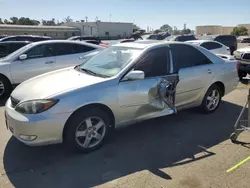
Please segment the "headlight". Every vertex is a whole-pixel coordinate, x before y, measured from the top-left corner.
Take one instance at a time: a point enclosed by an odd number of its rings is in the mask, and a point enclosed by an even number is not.
[[[21,103],[16,106],[15,110],[21,113],[26,114],[37,114],[43,112],[47,110],[56,104],[59,100],[33,100],[29,101],[26,101]]]

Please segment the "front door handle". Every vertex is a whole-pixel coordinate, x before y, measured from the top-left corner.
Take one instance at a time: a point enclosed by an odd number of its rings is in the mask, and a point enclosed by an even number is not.
[[[207,70],[208,74],[211,74],[213,72],[209,69]]]
[[[47,61],[49,62],[45,62],[45,64],[52,64],[56,62],[53,61]]]

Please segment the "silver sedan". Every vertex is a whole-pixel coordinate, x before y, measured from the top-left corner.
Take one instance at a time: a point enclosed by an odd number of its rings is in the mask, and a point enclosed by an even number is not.
[[[220,58],[203,48],[184,43],[170,42],[152,43],[143,41],[139,43],[128,43],[118,44],[105,50],[78,66],[55,71],[38,76],[22,83],[14,90],[6,103],[6,119],[7,127],[17,139],[30,146],[60,143],[64,142],[72,148],[79,151],[88,152],[98,148],[112,129],[148,119],[172,114],[184,108],[199,107],[204,113],[212,113],[218,108],[222,97],[236,88],[238,81],[235,61]]]

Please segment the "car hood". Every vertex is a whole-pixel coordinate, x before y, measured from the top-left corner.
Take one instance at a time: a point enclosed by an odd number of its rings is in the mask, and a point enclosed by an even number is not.
[[[89,86],[94,84],[99,83],[105,80],[105,78],[98,77],[86,74],[87,73],[80,72],[72,67],[51,72],[32,78],[26,81],[21,84],[12,92],[11,96],[20,101],[23,101],[37,99],[41,99],[48,98],[53,95],[71,90],[82,87]]]
[[[237,49],[237,51],[242,53],[243,51],[243,53],[246,52],[250,52],[250,47],[244,47],[246,48]]]

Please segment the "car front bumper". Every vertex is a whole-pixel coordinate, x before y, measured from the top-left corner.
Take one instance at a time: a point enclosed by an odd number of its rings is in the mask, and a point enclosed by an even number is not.
[[[60,143],[63,141],[63,129],[66,122],[70,115],[69,113],[51,114],[44,112],[43,113],[34,115],[30,114],[21,114],[11,107],[11,102],[9,98],[5,106],[5,110],[6,126],[15,137],[22,142],[26,144],[31,146],[46,145]]]

